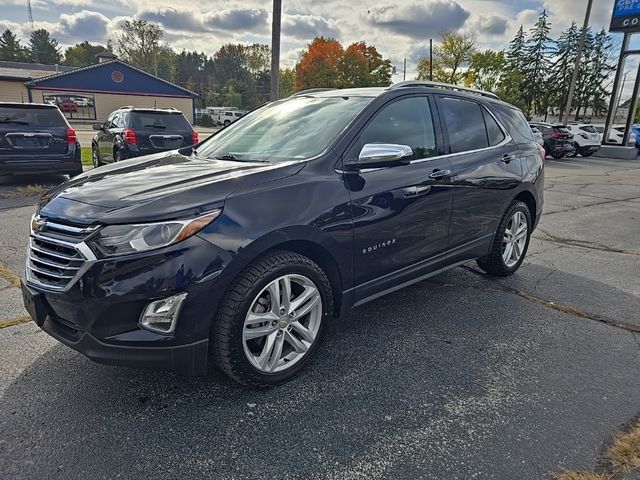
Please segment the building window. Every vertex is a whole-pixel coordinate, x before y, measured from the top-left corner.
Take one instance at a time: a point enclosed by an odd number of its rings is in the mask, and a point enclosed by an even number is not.
[[[43,102],[58,106],[60,110],[68,119],[91,120],[96,120],[95,100],[94,95],[89,94],[83,95],[64,93],[43,93]]]

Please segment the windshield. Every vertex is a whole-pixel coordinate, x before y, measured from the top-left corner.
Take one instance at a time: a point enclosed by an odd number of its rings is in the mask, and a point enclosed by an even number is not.
[[[309,159],[323,153],[354,118],[373,99],[368,97],[295,97],[272,103],[244,116],[205,142],[197,151],[199,157],[252,161],[281,161]]]

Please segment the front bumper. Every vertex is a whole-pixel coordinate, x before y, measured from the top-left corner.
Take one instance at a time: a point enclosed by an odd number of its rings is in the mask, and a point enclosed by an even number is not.
[[[36,324],[55,339],[95,361],[104,364],[168,370],[191,376],[205,374],[208,362],[208,345],[213,315],[226,288],[222,270],[229,259],[224,251],[196,235],[174,246],[144,254],[95,261],[66,291],[51,291],[34,284],[22,285],[24,305]],[[138,323],[141,313],[149,302],[174,295],[183,292],[188,294],[179,316],[175,332],[169,335],[158,334],[141,328]]]

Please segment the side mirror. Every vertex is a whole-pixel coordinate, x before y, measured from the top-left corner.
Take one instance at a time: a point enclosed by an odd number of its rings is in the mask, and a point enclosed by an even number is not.
[[[93,124],[93,130],[99,131],[103,129],[103,124]]]
[[[345,164],[345,170],[349,172],[356,172],[363,169],[390,167],[405,165],[409,164],[414,152],[411,147],[406,145],[390,144],[365,144],[359,155],[358,161]]]

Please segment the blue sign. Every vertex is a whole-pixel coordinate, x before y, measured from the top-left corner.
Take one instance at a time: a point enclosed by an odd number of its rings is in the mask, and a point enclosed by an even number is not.
[[[640,15],[640,0],[616,0],[615,3],[613,15],[615,17],[622,17],[627,16]]]
[[[610,29],[611,32],[616,32],[635,33],[640,31],[640,0],[615,0]]]

